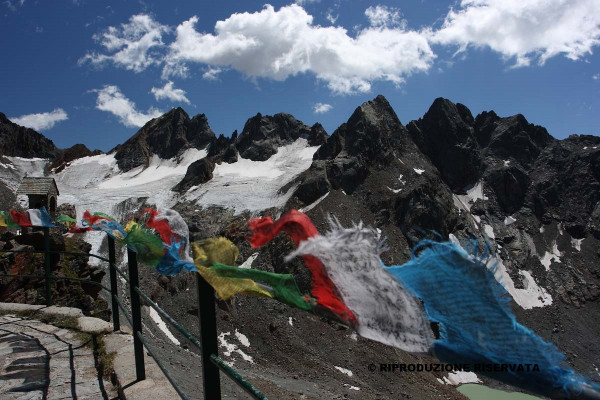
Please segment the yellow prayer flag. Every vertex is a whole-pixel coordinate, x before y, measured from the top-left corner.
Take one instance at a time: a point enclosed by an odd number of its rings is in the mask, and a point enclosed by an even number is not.
[[[210,267],[216,262],[230,265],[235,264],[239,251],[235,245],[230,241],[224,238],[212,238],[192,243],[192,248],[194,263],[199,273],[214,289],[220,299],[226,300],[238,293],[266,297],[273,298],[273,295],[266,289],[260,286],[251,279],[239,278],[231,278],[218,276]]]

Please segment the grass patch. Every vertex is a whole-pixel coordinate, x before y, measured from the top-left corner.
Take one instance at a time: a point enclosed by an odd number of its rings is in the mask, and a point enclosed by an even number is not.
[[[95,336],[95,351],[98,362],[97,368],[105,379],[110,379],[110,376],[114,369],[114,360],[117,354],[116,352],[108,352],[105,344],[101,336]]]

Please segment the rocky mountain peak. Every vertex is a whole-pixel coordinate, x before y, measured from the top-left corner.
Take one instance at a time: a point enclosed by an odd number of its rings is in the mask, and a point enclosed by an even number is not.
[[[161,158],[166,159],[176,157],[189,148],[203,149],[215,139],[215,135],[210,127],[204,113],[191,118],[181,107],[173,109],[159,117],[148,122],[134,135],[124,143],[111,150],[115,154],[120,170],[127,171],[140,166],[147,166],[153,155],[157,155]]]
[[[406,129],[401,123],[385,96],[379,95],[374,99],[364,103],[356,109],[347,122],[341,125],[328,139],[326,143],[315,154],[315,159],[332,159],[340,155],[345,156],[357,157],[368,160],[386,163],[391,152],[400,145],[402,138],[406,133]]]
[[[437,98],[423,117],[416,121],[412,121],[407,127],[410,135],[421,151],[427,155],[440,172],[444,179],[454,191],[459,191],[479,179],[481,173],[482,159],[474,128],[474,120],[471,113],[465,105],[455,103],[443,98]]]
[[[432,142],[440,140],[447,143],[459,143],[470,142],[475,139],[473,127],[474,119],[469,109],[465,106],[459,103],[454,103],[447,99],[441,98],[437,98],[420,121],[424,129],[428,132]]]
[[[351,129],[354,125],[361,124],[370,125],[376,127],[380,127],[384,128],[386,124],[400,124],[400,123],[393,109],[387,100],[383,95],[379,95],[374,99],[366,102],[357,108],[347,122]]]
[[[52,141],[41,134],[32,129],[24,127],[14,123],[7,118],[5,114],[0,113],[0,154],[7,156],[15,156],[29,158],[37,157],[42,158],[54,158],[58,150]]]
[[[311,127],[309,135],[308,140],[309,145],[313,146],[322,145],[327,140],[328,136],[325,130],[321,124],[317,122]]]
[[[523,115],[519,114],[510,117],[502,118],[497,117],[495,113],[492,115],[488,114],[482,116],[478,116],[475,124],[479,143],[487,148],[486,155],[492,155],[501,158],[507,159],[511,157],[519,162],[525,169],[529,169],[544,148],[556,140],[544,129],[546,128],[529,123]]]
[[[316,128],[312,132],[312,128],[306,125],[289,114],[283,113],[279,113],[272,116],[264,116],[259,113],[247,121],[241,133],[237,138],[235,145],[239,153],[243,158],[247,158],[256,161],[265,161],[277,152],[278,147],[294,142],[297,138],[304,137],[308,139],[315,135],[318,137],[324,130]]]

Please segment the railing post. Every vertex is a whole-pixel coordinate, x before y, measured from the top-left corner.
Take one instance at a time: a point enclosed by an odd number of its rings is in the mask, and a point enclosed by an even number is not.
[[[116,268],[115,245],[114,238],[109,235],[107,235],[108,242],[109,258],[110,287],[111,291],[112,314],[113,324],[113,331],[120,331],[120,325],[119,310],[116,298],[114,297],[118,295],[117,277]]]
[[[134,350],[136,369],[136,376],[138,381],[141,381],[145,379],[144,353],[143,343],[138,336],[142,332],[140,301],[139,296],[135,289],[139,284],[137,257],[136,252],[131,250],[128,247],[128,258],[129,276],[130,292],[132,315],[134,346]]]
[[[51,254],[49,253],[50,249],[50,243],[49,230],[48,226],[43,228],[44,236],[44,251],[45,251],[44,255],[45,269],[45,297],[47,306],[52,306],[51,287]]]
[[[218,355],[215,301],[214,289],[202,278],[200,274],[196,274],[197,278],[198,303],[200,330],[200,336],[203,371],[203,387],[205,400],[221,400],[220,379],[220,375],[219,368],[211,362],[211,354]]]

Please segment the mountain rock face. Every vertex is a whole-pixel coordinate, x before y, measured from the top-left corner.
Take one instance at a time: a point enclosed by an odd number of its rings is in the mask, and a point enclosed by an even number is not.
[[[148,166],[151,158],[156,155],[163,159],[169,159],[178,156],[184,151],[190,148],[203,149],[215,139],[215,135],[208,123],[207,117],[203,113],[190,118],[182,108],[176,108],[157,118],[153,119],[147,123],[133,136],[124,143],[115,147],[110,153],[114,152],[119,168],[123,171],[128,171],[140,166]]]
[[[326,134],[321,125],[317,124],[311,128],[305,125],[288,114],[280,113],[273,116],[263,116],[259,113],[254,117],[249,119],[246,123],[242,132],[236,140],[236,147],[240,155],[244,158],[250,159],[254,161],[265,161],[277,152],[277,148],[283,145],[288,144],[301,137],[308,139],[310,145],[320,145],[325,141]]]
[[[172,189],[176,191],[182,193],[187,191],[193,186],[208,182],[213,176],[215,165],[208,156],[203,159],[196,161],[189,166],[184,177],[180,183]]]
[[[430,229],[448,235],[458,222],[458,214],[453,204],[452,193],[430,161],[419,150],[387,101],[382,95],[377,98],[358,107],[346,123],[342,124],[327,140],[315,154],[311,167],[299,178],[300,184],[293,197],[305,204],[310,204],[332,190],[338,190],[356,200],[373,213],[375,220],[382,225],[394,225],[405,233],[405,240],[416,240],[416,231],[422,229]]]
[[[0,113],[0,155],[9,156],[14,156],[28,158],[52,158],[56,155],[57,149],[53,142],[37,132],[33,130],[16,124],[12,122],[2,113]]]
[[[298,179],[298,187],[287,207],[301,208],[311,204],[309,215],[317,222],[319,230],[327,228],[326,214],[331,213],[347,226],[360,220],[380,230],[386,237],[389,250],[381,255],[386,264],[405,262],[409,258],[412,247],[423,238],[466,241],[476,237],[482,246],[485,241],[515,302],[513,308],[519,320],[549,341],[556,343],[567,356],[567,361],[589,376],[600,355],[596,340],[599,328],[585,328],[586,322],[600,318],[600,270],[598,266],[600,230],[600,137],[575,135],[563,140],[556,140],[542,127],[531,124],[521,115],[501,118],[492,111],[482,113],[474,118],[465,106],[437,98],[422,118],[403,127],[384,97],[378,97],[358,108],[346,123],[333,133],[315,154],[311,167]]]
[[[104,153],[97,149],[93,151],[89,150],[85,145],[81,144],[77,144],[69,148],[58,151],[56,157],[49,166],[48,168],[55,173],[59,173],[71,162],[79,158],[102,154]]]
[[[591,234],[600,239],[598,220],[600,213],[600,138],[595,136],[581,136],[573,135],[564,140],[554,141],[540,153],[531,170],[531,184],[526,195],[526,203],[539,219],[546,223],[554,220],[561,221],[566,231],[574,238],[581,239]]]
[[[239,136],[236,130],[229,139],[222,135],[211,141],[206,159],[196,161],[190,165],[183,180],[172,189],[181,193],[186,191],[191,187],[204,183],[212,178],[212,173],[216,165],[222,162],[233,163],[238,160],[238,156],[255,161],[265,161],[278,152],[279,147],[290,144],[300,138],[305,138],[310,146],[317,146],[326,142],[327,134],[321,124],[317,123],[311,127],[304,124],[289,114],[280,113],[273,116],[263,116],[259,113],[247,121],[241,134]]]
[[[544,128],[530,123],[521,115],[501,117],[490,111],[473,116],[466,106],[441,98],[435,100],[423,117],[404,126],[383,95],[358,106],[350,118],[328,137],[320,124],[309,127],[288,114],[250,117],[240,135],[214,137],[203,114],[191,119],[179,108],[145,125],[135,136],[114,150],[122,171],[147,164],[152,157],[173,158],[186,148],[208,148],[206,157],[189,165],[186,175],[173,189],[180,193],[212,180],[218,163],[235,163],[240,157],[262,162],[299,138],[305,138],[310,145],[319,145],[310,168],[279,190],[290,198],[282,209],[270,208],[254,212],[203,206],[202,200],[181,196],[175,207],[188,223],[192,241],[221,235],[233,241],[240,249],[239,262],[265,271],[294,274],[301,291],[310,288],[310,274],[300,258],[286,263],[283,258],[296,246],[283,234],[259,250],[250,247],[246,221],[256,215],[276,217],[290,208],[305,210],[321,234],[329,229],[328,215],[335,216],[344,227],[361,221],[385,236],[387,250],[380,255],[386,265],[401,264],[409,259],[416,243],[425,238],[463,242],[475,239],[482,249],[487,246],[498,277],[510,293],[516,319],[559,348],[566,355],[566,362],[589,378],[597,380],[600,352],[597,342],[600,316],[600,137],[575,135],[556,141]],[[217,305],[220,332],[242,332],[254,346],[242,348],[256,360],[252,365],[237,357],[235,368],[261,382],[272,398],[297,398],[300,388],[308,398],[338,398],[342,392],[350,399],[461,397],[452,387],[438,383],[447,374],[364,374],[365,362],[431,362],[363,338],[353,338],[343,327],[273,301],[242,296]],[[141,268],[141,285],[159,304],[191,331],[197,331],[197,305],[194,293],[195,276],[183,274],[157,279],[154,270]],[[148,199],[139,196],[119,203],[113,212],[124,219],[137,215]],[[182,355],[162,343],[157,349],[174,362],[196,362],[186,354]],[[343,386],[359,382],[339,373],[332,364],[354,371],[360,378],[360,391],[348,390]],[[67,164],[71,158],[90,152],[76,145],[66,150],[58,166]],[[259,182],[241,190],[243,196],[252,196],[261,189]],[[189,382],[188,370],[175,370],[182,382]],[[0,198],[11,200],[11,190],[0,187]],[[484,384],[513,390],[483,377]],[[147,325],[159,337],[164,334],[152,324]]]

